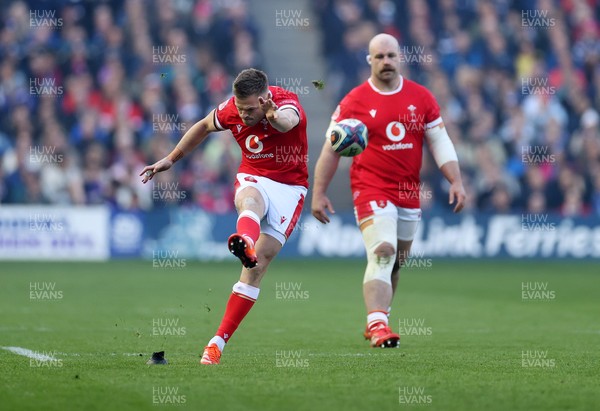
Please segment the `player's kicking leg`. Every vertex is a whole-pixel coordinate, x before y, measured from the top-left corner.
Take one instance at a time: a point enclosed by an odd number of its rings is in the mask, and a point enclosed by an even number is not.
[[[201,360],[201,364],[218,364],[226,342],[252,307],[258,297],[260,280],[266,271],[268,265],[279,249],[273,250],[268,239],[262,240],[265,236],[260,236],[260,222],[266,211],[265,199],[257,188],[249,186],[238,189],[235,198],[235,206],[239,213],[236,226],[236,232],[228,238],[228,247],[230,252],[240,259],[244,268],[238,282],[233,287],[232,293],[227,304],[224,317],[216,335],[209,342],[205,348]],[[257,250],[263,253],[260,266],[258,264]]]
[[[221,354],[226,344],[238,327],[241,322],[250,310],[258,297],[260,290],[259,288],[261,280],[266,272],[269,264],[282,248],[282,244],[277,240],[269,235],[262,233],[256,243],[256,247],[257,264],[252,268],[243,267],[240,279],[234,286],[225,310],[224,316],[215,336],[210,340],[205,348],[200,362],[207,365],[212,364],[219,364],[220,360]]]
[[[258,298],[260,282],[273,258],[277,255],[293,230],[301,212],[307,188],[296,186],[289,186],[261,177],[257,177],[238,173],[237,180],[239,186],[235,201],[239,214],[236,233],[230,237],[228,245],[233,254],[239,257],[244,267],[239,280],[233,287],[233,291],[227,304],[224,316],[216,334],[209,342],[204,351],[201,364],[218,364],[225,345]],[[263,227],[259,224],[262,219]]]
[[[231,253],[240,259],[244,267],[249,268],[254,268],[257,264],[257,258],[255,246],[260,234],[260,222],[264,216],[266,209],[265,201],[260,191],[256,187],[248,186],[241,189],[236,193],[235,202],[236,208],[239,213],[236,228],[236,232],[229,237],[228,242],[228,247]]]

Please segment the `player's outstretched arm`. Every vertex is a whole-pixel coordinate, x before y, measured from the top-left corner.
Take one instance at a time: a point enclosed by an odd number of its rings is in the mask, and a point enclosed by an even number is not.
[[[144,176],[142,182],[145,183],[153,178],[154,174],[170,169],[173,164],[190,152],[197,146],[212,132],[217,131],[214,125],[213,118],[215,114],[213,109],[206,117],[196,123],[185,133],[175,148],[169,155],[153,164],[145,167],[139,175]]]
[[[315,178],[313,186],[312,204],[311,205],[313,216],[323,224],[330,222],[329,216],[326,211],[334,214],[335,212],[331,203],[326,195],[326,191],[338,167],[340,157],[332,148],[329,141],[325,141],[320,155],[317,161],[315,169]]]
[[[279,109],[275,103],[273,102],[271,98],[265,99],[259,96],[258,100],[261,108],[264,112],[266,118],[275,129],[281,132],[287,132],[296,126],[300,120],[298,113],[294,109],[288,108]]]

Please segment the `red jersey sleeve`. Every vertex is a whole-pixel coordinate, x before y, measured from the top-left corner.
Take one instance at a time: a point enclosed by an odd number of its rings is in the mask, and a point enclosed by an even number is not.
[[[272,100],[277,106],[279,110],[283,110],[290,109],[296,112],[301,122],[303,120],[302,115],[302,110],[300,110],[300,103],[296,95],[282,88],[275,88],[271,87],[270,90],[272,94]]]
[[[215,128],[222,131],[228,129],[232,122],[232,116],[237,115],[237,110],[235,107],[234,100],[233,96],[227,100],[223,102],[214,110],[214,114],[213,121]]]
[[[427,89],[425,87],[421,87],[423,95],[422,99],[425,107],[425,125],[427,129],[434,127],[442,122],[440,114],[440,109],[438,104],[435,98],[431,92]]]

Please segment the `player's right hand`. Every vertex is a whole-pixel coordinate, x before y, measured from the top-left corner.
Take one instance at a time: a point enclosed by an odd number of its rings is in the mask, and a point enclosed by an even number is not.
[[[330,219],[326,211],[327,209],[331,214],[335,214],[332,204],[326,195],[322,194],[321,195],[313,193],[312,202],[311,207],[312,215],[319,221],[324,224],[330,223]]]
[[[173,164],[173,162],[167,158],[163,158],[152,165],[146,166],[139,175],[143,177],[142,181],[144,184],[153,178],[156,173],[170,169]]]

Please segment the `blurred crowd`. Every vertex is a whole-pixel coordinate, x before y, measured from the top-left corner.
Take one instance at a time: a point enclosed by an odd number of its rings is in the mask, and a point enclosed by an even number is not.
[[[72,204],[110,204],[123,209],[146,209],[165,204],[196,204],[211,212],[232,211],[232,181],[240,156],[235,140],[215,134],[199,149],[176,165],[174,172],[158,174],[149,184],[143,185],[138,175],[145,164],[150,164],[166,155],[187,129],[230,95],[232,77],[243,68],[262,65],[256,45],[258,29],[247,13],[248,2],[241,0],[155,0],[77,1],[73,0],[25,1],[2,2],[0,19],[0,203]]]
[[[138,173],[145,166],[167,155],[186,129],[229,96],[233,78],[243,67],[262,67],[262,56],[257,46],[259,31],[256,22],[248,16],[249,0],[45,0],[7,0],[0,7],[0,203],[71,204],[110,204],[123,209],[148,209],[161,205],[182,204],[197,205],[210,212],[232,212],[232,181],[241,156],[234,140],[217,133],[175,167],[174,172],[158,174],[150,184],[142,185]],[[428,0],[312,0],[323,38],[322,51],[328,65],[327,92],[335,101],[370,75],[365,60],[369,38],[382,31],[395,35],[401,43],[404,76],[427,86],[439,101],[446,126],[457,148],[469,198],[468,209],[486,212],[555,212],[571,216],[600,215],[600,4],[593,0],[524,0],[520,1]],[[448,187],[429,156],[423,162],[423,208],[443,208]]]
[[[397,37],[401,45],[403,75],[428,87],[438,99],[445,124],[456,146],[469,199],[468,209],[494,213],[560,213],[566,216],[600,215],[600,12],[600,3],[594,0],[524,0],[520,1],[428,0],[314,0],[313,4],[324,31],[322,49],[330,75],[328,82],[336,100],[369,76],[369,68],[365,63],[368,41],[374,34],[384,31]],[[440,207],[447,198],[447,186],[428,155],[424,163],[422,195],[424,209]]]

